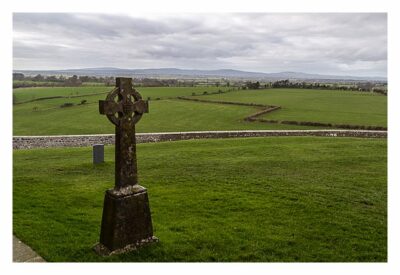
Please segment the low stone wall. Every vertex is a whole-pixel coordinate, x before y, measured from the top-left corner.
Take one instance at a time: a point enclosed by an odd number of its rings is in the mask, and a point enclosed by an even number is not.
[[[347,137],[370,138],[387,138],[387,131],[348,130],[248,130],[246,131],[208,131],[186,132],[152,133],[144,133],[135,135],[138,143],[185,140],[192,139],[223,138],[265,137],[274,136],[310,136],[333,137]],[[13,136],[13,149],[49,148],[52,147],[74,147],[91,146],[95,144],[102,144],[109,145],[114,144],[114,134],[107,134],[103,135],[76,135],[54,136]]]

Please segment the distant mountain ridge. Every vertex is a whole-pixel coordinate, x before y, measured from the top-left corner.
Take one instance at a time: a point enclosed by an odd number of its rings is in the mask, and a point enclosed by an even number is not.
[[[234,78],[249,79],[272,80],[284,79],[301,80],[345,80],[368,81],[387,81],[387,78],[383,77],[373,77],[348,76],[313,74],[298,72],[287,72],[271,73],[253,72],[229,69],[207,70],[168,68],[136,69],[125,69],[109,67],[100,67],[98,68],[68,69],[60,70],[13,70],[17,73],[23,73],[27,75],[34,75],[38,74],[47,75],[72,75],[107,76],[123,76],[146,77],[193,77],[211,77]]]

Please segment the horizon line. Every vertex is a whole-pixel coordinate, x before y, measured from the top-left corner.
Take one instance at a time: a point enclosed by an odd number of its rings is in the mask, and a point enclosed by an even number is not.
[[[374,78],[383,78],[387,79],[387,73],[385,76],[373,75],[364,75],[360,76],[358,75],[344,74],[318,73],[298,71],[283,71],[271,72],[251,71],[235,69],[224,68],[214,69],[198,69],[188,68],[166,67],[162,67],[154,68],[156,67],[148,68],[129,68],[107,67],[81,67],[79,68],[74,68],[52,69],[13,69],[13,71],[68,71],[79,70],[104,69],[127,70],[151,70],[170,69],[183,70],[183,71],[187,70],[198,71],[221,71],[226,70],[242,72],[249,73],[272,74],[287,73],[297,73],[313,75],[327,76],[344,77],[353,77]]]

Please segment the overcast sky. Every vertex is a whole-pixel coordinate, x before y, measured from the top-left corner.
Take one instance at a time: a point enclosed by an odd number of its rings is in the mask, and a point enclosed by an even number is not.
[[[98,14],[64,13],[15,13],[13,19],[13,49],[14,69],[58,69],[100,67],[137,68],[160,68],[171,67],[185,69],[233,69],[263,72],[274,72],[291,71],[326,74],[387,77],[387,15],[380,13],[325,13],[313,14],[309,13],[297,14],[258,13],[244,14],[215,13],[211,14]]]

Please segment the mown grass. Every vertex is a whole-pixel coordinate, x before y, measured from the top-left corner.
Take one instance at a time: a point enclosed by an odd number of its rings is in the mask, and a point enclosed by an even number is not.
[[[202,96],[201,99],[220,100],[227,101],[275,105],[282,106],[280,110],[272,112],[260,117],[265,119],[278,120],[307,121],[337,124],[366,125],[380,126],[387,127],[387,97],[378,94],[362,92],[342,91],[333,90],[277,89],[265,89],[263,90],[248,90],[231,92],[231,93]]]
[[[17,102],[22,102],[36,99],[44,97],[61,96],[77,96],[103,92],[105,93],[111,90],[113,87],[107,87],[103,85],[101,86],[95,86],[73,87],[36,87],[22,88],[14,89],[13,93]]]
[[[125,255],[102,258],[93,253],[91,248],[98,240],[104,191],[113,186],[114,174],[114,147],[106,147],[106,161],[103,165],[93,166],[91,160],[91,148],[14,150],[13,217],[13,230],[17,237],[31,246],[48,261],[203,261],[322,262],[387,261],[387,214],[386,139],[291,137],[271,138],[234,139],[170,142],[138,145],[138,159],[140,183],[148,188],[155,235],[161,240],[158,244]]]
[[[94,93],[107,93],[115,87],[100,85],[95,85],[93,86],[71,87],[45,87],[23,88],[14,89],[13,92],[16,98],[16,102],[20,102],[44,97],[57,96],[81,96]],[[227,90],[227,87],[221,87],[212,86],[208,87],[139,87],[137,88],[144,99],[151,98],[151,99],[193,95],[191,93],[201,94],[205,91],[210,92],[215,92],[219,90]],[[104,96],[100,96],[101,99],[104,99]]]
[[[230,130],[253,129],[306,129],[306,127],[286,125],[279,125],[259,123],[251,123],[243,121],[243,118],[257,111],[257,108],[240,106],[213,104],[209,104],[190,102],[179,100],[156,100],[149,103],[149,113],[143,115],[142,119],[136,126],[137,132],[162,132],[185,131],[208,130]],[[99,98],[93,99],[89,99],[85,105],[76,105],[71,107],[59,108],[63,103],[68,102],[79,104],[82,98],[74,98],[72,99],[54,99],[23,104],[14,106],[13,129],[13,135],[48,135],[71,134],[89,134],[114,133],[114,126],[109,122],[105,116],[99,114],[98,107],[98,102]],[[35,107],[39,108],[36,110],[32,109]]]
[[[378,95],[356,92],[292,89],[267,89],[263,90],[250,90],[203,96],[198,98],[204,99],[276,105],[283,108],[260,117],[273,120],[288,120],[320,122],[338,124],[386,126],[387,118],[386,108],[387,102],[387,97]],[[215,130],[286,129],[318,129],[312,126],[285,125],[243,121],[244,118],[258,111],[258,108],[252,107],[194,102],[170,99],[177,96],[190,96],[194,92],[200,93],[204,90],[211,92],[224,88],[210,87],[157,87],[139,89],[144,99],[151,98],[150,105],[150,113],[143,116],[143,120],[137,125],[137,132],[157,132]],[[105,94],[71,98],[62,98],[43,100],[13,106],[13,135],[46,135],[114,133],[113,126],[98,111],[98,101],[105,98]],[[64,95],[64,96],[97,92],[108,91],[113,87],[80,87],[78,88],[40,88],[18,89],[14,92],[18,97],[25,98],[33,94],[36,98],[51,95]],[[65,103],[72,103],[76,106],[64,108],[59,107]],[[78,105],[82,100],[86,100],[86,104]]]

